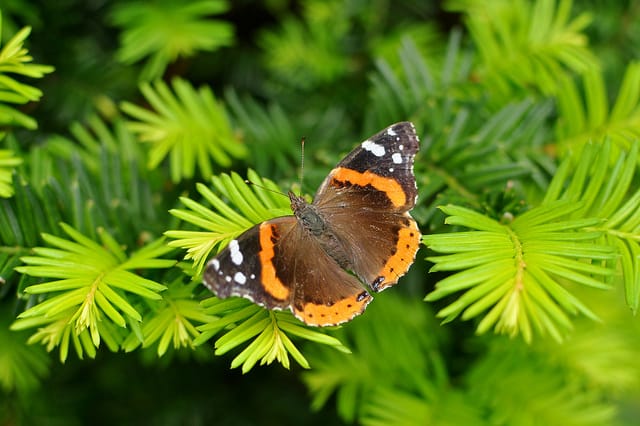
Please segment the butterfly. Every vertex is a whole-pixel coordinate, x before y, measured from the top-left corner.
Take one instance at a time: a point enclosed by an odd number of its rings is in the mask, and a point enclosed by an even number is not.
[[[400,122],[390,126],[359,144],[330,172],[318,189],[312,203],[289,191],[289,196],[293,215],[274,218],[254,226],[229,243],[227,247],[207,263],[203,276],[204,285],[220,298],[240,296],[269,309],[290,309],[296,317],[308,325],[321,326],[337,325],[349,321],[362,312],[372,299],[370,291],[378,292],[396,284],[399,278],[407,272],[414,260],[419,246],[421,235],[416,222],[409,213],[416,203],[417,189],[413,168],[414,158],[419,148],[419,140],[412,122]]]

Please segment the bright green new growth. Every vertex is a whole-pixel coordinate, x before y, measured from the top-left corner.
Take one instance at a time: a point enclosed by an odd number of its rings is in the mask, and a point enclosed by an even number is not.
[[[157,343],[157,353],[159,357],[163,356],[171,346],[173,349],[188,348],[194,349],[195,345],[194,341],[200,334],[193,322],[208,323],[216,319],[205,312],[200,302],[193,299],[194,287],[201,285],[195,281],[185,286],[180,278],[168,284],[168,290],[162,293],[162,300],[149,303],[151,310],[149,317],[141,326],[135,322],[130,323],[133,331],[122,343],[122,348],[127,352],[131,352],[141,346],[145,348]]]
[[[5,104],[24,104],[31,101],[38,101],[43,94],[40,90],[32,86],[20,82],[9,76],[10,73],[33,78],[40,78],[53,71],[53,67],[45,65],[31,64],[32,57],[28,55],[27,49],[23,47],[23,43],[30,33],[31,29],[26,27],[11,38],[0,50],[0,125],[16,125],[32,129],[37,127],[37,122],[27,115]],[[2,17],[0,13],[0,35],[2,32]]]
[[[614,149],[610,141],[606,140],[601,146],[589,145],[584,146],[577,165],[573,165],[573,161],[571,157],[561,164],[543,200],[543,204],[552,204],[558,199],[580,204],[580,208],[572,213],[572,219],[590,217],[598,219],[600,223],[594,230],[602,233],[599,243],[604,244],[614,250],[616,257],[606,260],[606,266],[618,274],[612,282],[623,285],[627,306],[636,314],[640,303],[640,190],[636,187],[640,167],[639,158],[640,142],[634,141],[627,152]]]
[[[208,15],[222,14],[230,7],[225,0],[209,0],[184,3],[165,1],[151,3],[137,2],[116,4],[110,17],[114,25],[122,28],[120,48],[117,53],[117,59],[126,64],[132,64],[142,60],[146,61],[143,69],[140,74],[140,80],[149,81],[161,78],[168,65],[178,59],[193,56],[200,51],[210,52],[222,47],[231,45],[233,41],[233,26],[223,21],[208,19]]]
[[[534,331],[550,335],[559,341],[571,328],[571,321],[567,315],[580,313],[595,318],[592,312],[562,286],[563,278],[583,285],[606,289],[601,278],[614,274],[612,270],[580,261],[585,258],[597,260],[614,258],[613,248],[592,243],[602,235],[590,230],[600,222],[596,219],[566,220],[579,206],[565,202],[533,209],[505,225],[464,208],[450,206],[441,208],[448,216],[446,223],[470,228],[475,231],[425,236],[423,241],[434,251],[452,254],[428,258],[435,264],[431,271],[446,271],[465,270],[441,280],[425,300],[434,301],[459,291],[467,292],[437,314],[448,322],[462,314],[462,319],[469,319],[489,311],[478,324],[477,331],[482,333],[493,327],[498,332],[514,335],[520,334],[530,343]]]
[[[0,39],[1,48],[0,53],[0,126],[19,126],[31,129],[37,128],[37,122],[27,115],[8,105],[9,104],[24,104],[31,101],[38,101],[42,95],[41,91],[35,87],[20,82],[11,76],[12,74],[34,78],[41,78],[46,74],[52,72],[54,67],[29,63],[33,60],[23,44],[32,29],[25,27],[8,41],[3,46]],[[14,191],[11,184],[13,170],[22,163],[22,159],[16,157],[11,150],[1,149],[0,154],[0,197],[11,197]],[[2,36],[2,16],[0,12],[0,37]],[[0,132],[0,141],[4,139],[5,134]]]
[[[496,331],[512,335],[521,334],[527,342],[531,342],[534,330],[561,341],[573,325],[567,314],[581,313],[595,319],[595,315],[566,288],[569,284],[578,284],[606,290],[618,267],[622,270],[622,280],[628,305],[635,312],[638,307],[640,295],[640,260],[640,189],[625,198],[631,190],[632,178],[638,174],[638,143],[634,143],[629,153],[621,155],[615,164],[610,164],[611,144],[607,141],[600,146],[586,145],[575,166],[573,158],[569,158],[560,166],[541,205],[503,223],[467,209],[454,206],[441,207],[447,215],[446,223],[473,229],[469,232],[427,235],[423,240],[433,251],[450,254],[428,258],[435,264],[431,271],[460,271],[440,281],[425,300],[436,301],[458,291],[466,291],[463,295],[437,314],[448,322],[461,314],[463,319],[470,319],[487,312],[477,326],[477,332],[482,333],[493,327]]]
[[[129,128],[142,141],[153,145],[149,154],[148,167],[154,170],[168,155],[170,160],[171,177],[174,182],[193,177],[197,166],[202,177],[209,178],[213,173],[211,162],[223,168],[230,166],[233,160],[245,157],[247,153],[246,148],[234,133],[225,109],[215,98],[209,87],[203,87],[197,91],[187,81],[177,78],[172,81],[173,93],[163,81],[157,80],[153,86],[147,83],[141,85],[142,93],[155,111],[151,111],[128,102],[122,104],[123,111],[138,121],[129,121]]]
[[[130,255],[124,252],[117,242],[104,230],[99,230],[102,246],[65,224],[60,225],[71,240],[45,234],[43,238],[52,248],[44,247],[34,248],[35,256],[25,256],[21,260],[28,265],[15,268],[21,273],[53,280],[25,288],[27,294],[36,295],[60,292],[60,294],[49,297],[20,314],[11,328],[17,330],[39,327],[37,332],[28,341],[46,344],[49,351],[59,346],[61,361],[65,361],[68,355],[69,345],[72,341],[79,358],[85,353],[94,358],[102,339],[111,350],[117,350],[121,337],[117,328],[126,328],[128,323],[142,321],[142,316],[132,305],[126,293],[134,294],[144,299],[158,300],[165,286],[136,274],[131,270],[157,268],[168,268],[174,264],[174,260],[158,258],[170,250],[161,240],[151,243]]]
[[[214,297],[202,301],[206,314],[218,317],[198,328],[203,334],[193,343],[201,344],[221,332],[225,333],[215,341],[216,355],[222,355],[242,344],[253,339],[232,361],[231,368],[243,367],[241,372],[245,373],[252,369],[259,360],[261,365],[270,364],[276,359],[284,368],[290,368],[289,353],[303,368],[310,368],[310,364],[301,352],[293,343],[289,335],[322,344],[342,352],[348,353],[349,349],[342,344],[339,340],[315,329],[305,327],[288,312],[269,311],[241,298],[233,298],[222,300]]]

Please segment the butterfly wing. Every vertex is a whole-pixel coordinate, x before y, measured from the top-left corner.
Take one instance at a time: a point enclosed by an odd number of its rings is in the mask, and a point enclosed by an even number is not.
[[[412,123],[402,122],[390,126],[363,142],[338,164],[321,185],[313,203],[330,227],[332,232],[340,241],[349,259],[351,269],[377,292],[397,283],[399,278],[406,273],[413,262],[420,243],[420,234],[416,221],[408,214],[416,203],[417,191],[413,167],[414,157],[420,145]]]
[[[232,241],[216,256],[207,263],[203,276],[203,284],[220,298],[226,298],[232,296],[238,296],[246,298],[259,305],[271,309],[283,309],[289,306],[293,289],[290,283],[281,281],[273,271],[273,249],[268,236],[263,230],[271,224],[277,226],[281,233],[289,234],[298,221],[293,217],[281,217],[256,225]]]
[[[326,326],[340,324],[363,312],[372,297],[363,289],[357,278],[343,270],[334,260],[325,253],[314,238],[300,226],[295,217],[289,216],[266,221],[252,228],[242,235],[208,263],[203,276],[205,285],[219,297],[241,296],[269,309],[280,309],[289,308],[297,318],[310,325]]]

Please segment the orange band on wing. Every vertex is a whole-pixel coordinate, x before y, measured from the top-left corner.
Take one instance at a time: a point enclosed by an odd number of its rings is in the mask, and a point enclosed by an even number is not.
[[[402,207],[407,203],[405,192],[400,184],[395,180],[390,178],[386,178],[370,172],[366,171],[363,173],[347,168],[339,167],[332,172],[332,178],[344,182],[348,181],[356,185],[363,187],[369,185],[380,191],[385,193],[395,207]]]
[[[273,230],[275,225],[264,223],[259,228],[260,245],[261,249],[259,253],[259,260],[262,268],[261,273],[261,281],[264,287],[265,291],[275,298],[281,300],[288,300],[290,291],[277,276],[273,261],[274,255],[274,243],[272,240],[274,234]]]
[[[406,228],[400,228],[398,235],[398,242],[396,247],[396,251],[386,263],[377,276],[384,278],[377,286],[377,290],[381,291],[386,288],[397,283],[398,278],[405,274],[413,262],[420,243],[420,232],[415,221],[411,219],[411,226]]]
[[[312,302],[305,303],[302,309],[295,308],[293,309],[295,316],[308,325],[321,326],[328,326],[337,325],[349,321],[359,314],[363,312],[367,305],[373,299],[368,293],[363,291],[362,293],[343,299],[331,305],[320,304],[316,304]]]

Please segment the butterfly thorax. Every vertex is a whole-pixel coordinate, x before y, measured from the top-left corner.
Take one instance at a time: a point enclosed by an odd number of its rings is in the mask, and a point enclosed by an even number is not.
[[[351,263],[348,259],[347,254],[343,246],[327,224],[315,205],[308,203],[303,197],[295,195],[293,192],[289,192],[291,207],[298,221],[304,230],[313,236],[327,254],[331,257],[344,269],[350,269]]]
[[[291,203],[291,207],[295,215],[304,228],[313,235],[317,237],[322,235],[326,230],[326,225],[324,221],[317,212],[314,206],[306,202],[304,198],[296,195],[292,192],[288,193]]]

